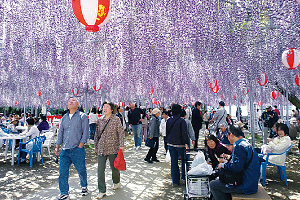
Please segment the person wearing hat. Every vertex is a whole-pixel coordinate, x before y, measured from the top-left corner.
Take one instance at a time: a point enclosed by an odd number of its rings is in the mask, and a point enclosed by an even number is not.
[[[272,131],[272,128],[274,124],[278,121],[278,116],[276,112],[272,110],[272,106],[270,105],[266,105],[266,111],[262,113],[262,114],[261,118],[264,125],[263,130],[263,144],[267,144],[267,139],[269,135]]]
[[[157,158],[156,154],[158,150],[159,143],[159,139],[160,133],[159,134],[160,120],[159,122],[160,111],[158,108],[154,108],[151,114],[152,116],[150,120],[149,129],[149,131],[147,137],[155,141],[155,146],[150,148],[146,157],[144,160],[148,162],[148,163],[159,162],[159,160]]]

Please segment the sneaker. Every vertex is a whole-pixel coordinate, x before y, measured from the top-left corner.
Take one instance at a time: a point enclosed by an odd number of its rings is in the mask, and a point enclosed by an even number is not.
[[[82,196],[87,196],[88,195],[88,191],[87,187],[82,187],[82,193],[81,191]]]
[[[115,190],[119,188],[119,183],[115,184],[113,184],[113,188],[111,189]]]
[[[61,194],[58,198],[57,200],[69,200],[69,195],[65,194]]]
[[[102,199],[105,195],[106,197],[106,193],[99,193],[97,197],[95,198],[98,199]]]
[[[136,150],[139,150],[140,148],[140,146],[136,146]]]

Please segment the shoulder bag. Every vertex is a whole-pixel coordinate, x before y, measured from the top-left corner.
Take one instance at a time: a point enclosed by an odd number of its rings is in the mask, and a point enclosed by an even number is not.
[[[239,172],[235,172],[227,170],[226,170],[223,168],[219,169],[218,173],[219,177],[219,180],[224,183],[233,186],[237,186],[242,184],[243,182],[243,173],[249,166],[252,161],[253,155],[253,149],[252,151],[252,155],[250,159],[246,165],[245,166],[243,170],[244,171]]]

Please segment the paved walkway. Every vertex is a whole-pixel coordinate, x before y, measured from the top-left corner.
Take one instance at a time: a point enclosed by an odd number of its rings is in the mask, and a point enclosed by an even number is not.
[[[107,200],[116,199],[120,199],[125,200],[134,199],[138,200],[143,199],[147,200],[152,199],[181,199],[183,196],[184,186],[178,187],[173,187],[170,174],[170,163],[165,162],[164,150],[162,146],[162,140],[161,138],[160,147],[158,154],[158,158],[162,162],[150,164],[144,161],[145,156],[149,148],[144,146],[143,145],[142,149],[137,151],[133,149],[126,150],[124,154],[127,165],[127,170],[121,172],[121,187],[115,191],[111,189],[112,187],[111,171],[107,160],[106,176],[107,196],[103,198]],[[88,168],[88,185],[89,195],[84,197],[80,196],[81,188],[79,182],[78,174],[69,178],[70,188],[70,199],[80,199],[84,200],[95,199],[98,193],[97,184],[97,164],[95,164]],[[58,183],[56,183],[45,190],[39,191],[32,195],[27,196],[24,200],[39,200],[43,199],[52,200],[56,199],[59,194]]]

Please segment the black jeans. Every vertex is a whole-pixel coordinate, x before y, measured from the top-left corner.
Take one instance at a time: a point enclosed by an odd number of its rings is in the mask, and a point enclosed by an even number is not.
[[[200,128],[194,128],[195,135],[195,139],[196,139],[194,148],[196,148],[194,149],[198,148],[198,142],[199,136],[199,132],[202,127]]]
[[[152,157],[152,160],[157,160],[156,154],[158,150],[159,144],[159,138],[157,137],[153,137],[152,140],[154,140],[156,143],[154,148],[150,148],[146,157],[146,159],[151,160]]]

